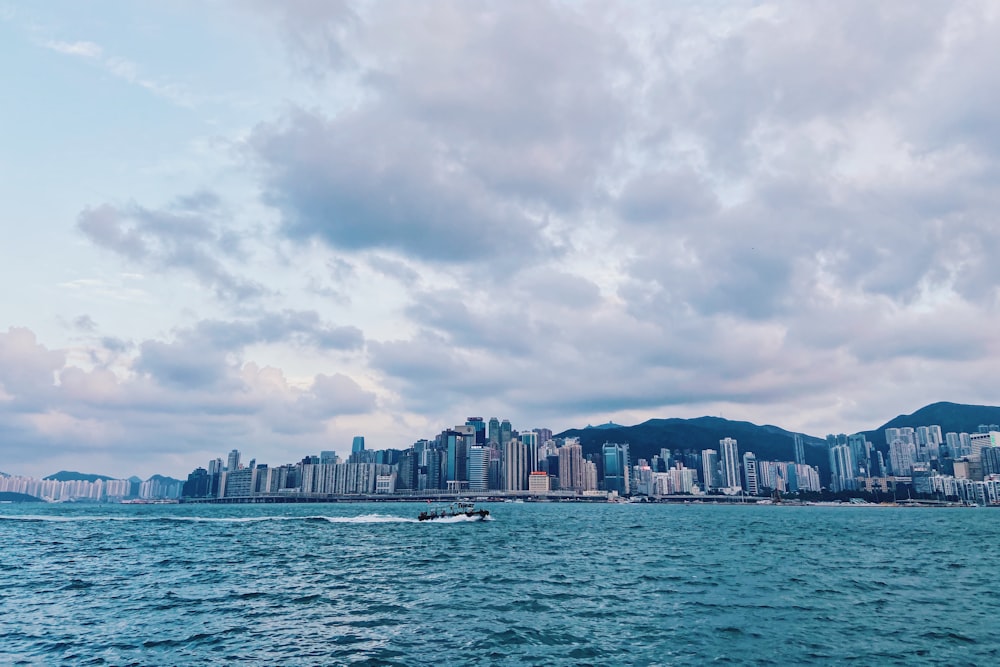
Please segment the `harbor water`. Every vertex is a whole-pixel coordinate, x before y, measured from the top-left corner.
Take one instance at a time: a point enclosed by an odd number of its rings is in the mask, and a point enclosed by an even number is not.
[[[949,509],[552,503],[492,503],[490,521],[417,521],[419,503],[212,506],[0,505],[0,664],[137,665],[235,664],[246,665],[475,665],[934,664],[1000,664],[1000,515],[989,509]]]

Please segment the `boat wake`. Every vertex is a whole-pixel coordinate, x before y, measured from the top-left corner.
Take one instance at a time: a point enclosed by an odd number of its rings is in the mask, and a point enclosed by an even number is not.
[[[357,516],[265,516],[243,517],[193,517],[171,516],[121,517],[111,516],[56,516],[36,515],[0,516],[0,521],[39,522],[73,523],[78,522],[115,522],[192,523],[212,523],[233,524],[278,521],[305,521],[352,524],[395,523],[417,523],[416,519],[406,517],[372,514]]]

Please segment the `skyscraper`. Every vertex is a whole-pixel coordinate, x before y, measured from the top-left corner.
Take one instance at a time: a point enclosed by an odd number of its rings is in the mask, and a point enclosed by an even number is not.
[[[804,440],[801,434],[796,433],[793,435],[794,441],[794,459],[796,464],[805,464],[805,459]]]
[[[756,496],[759,492],[757,462],[754,452],[746,452],[743,456],[743,467],[745,483],[745,489],[748,494]]]
[[[466,426],[472,426],[475,431],[475,443],[478,445],[482,445],[486,443],[487,436],[486,433],[486,424],[482,417],[467,417]]]
[[[720,440],[720,458],[723,487],[724,491],[728,493],[738,493],[742,486],[740,478],[740,464],[738,454],[737,440],[728,437]]]
[[[621,444],[605,442],[602,448],[602,453],[604,469],[604,477],[605,491],[616,492],[620,495],[625,495],[629,493],[628,477],[627,472],[630,465],[626,458],[625,451]]]
[[[538,435],[534,431],[519,433],[519,438],[526,448],[527,465],[528,473],[533,472],[538,470]]]
[[[352,454],[364,451],[365,447],[365,441],[363,436],[354,436],[352,443]]]
[[[486,491],[489,487],[490,448],[482,445],[473,445],[468,450],[468,478],[470,491]]]
[[[489,419],[488,438],[489,443],[493,445],[500,445],[500,422],[495,416]]]
[[[702,473],[702,489],[706,492],[717,488],[719,475],[719,460],[717,450],[707,449],[702,451],[702,463],[701,467]]]
[[[851,447],[845,443],[830,448],[829,452],[831,472],[831,482],[830,489],[835,492],[857,489],[856,479],[857,471]]]
[[[559,467],[560,489],[583,490],[583,463],[582,448],[576,439],[567,439],[566,444],[559,448]]]
[[[499,438],[499,444],[502,446],[511,440],[512,436],[512,426],[509,420],[505,419],[500,423]]]
[[[518,491],[527,489],[528,468],[527,453],[525,444],[519,440],[508,440],[502,449],[503,455],[504,477],[504,490]]]
[[[235,471],[239,469],[240,457],[240,451],[234,448],[231,451],[228,456],[227,466],[226,470],[231,472]]]

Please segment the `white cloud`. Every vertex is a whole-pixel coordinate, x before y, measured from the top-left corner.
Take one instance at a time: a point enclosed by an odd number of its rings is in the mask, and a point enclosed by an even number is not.
[[[77,56],[85,58],[97,59],[102,56],[103,50],[101,46],[95,43],[87,41],[66,42],[54,41],[48,41],[43,45],[51,50],[68,55]]]

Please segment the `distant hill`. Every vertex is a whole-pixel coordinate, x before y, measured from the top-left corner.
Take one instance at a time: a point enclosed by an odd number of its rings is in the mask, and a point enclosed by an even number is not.
[[[887,451],[887,444],[885,440],[885,429],[892,428],[940,425],[943,434],[950,432],[962,433],[960,432],[976,433],[980,424],[993,425],[1000,424],[1000,407],[959,404],[947,402],[937,402],[924,407],[908,415],[900,415],[874,430],[865,432],[866,436],[879,450]]]
[[[115,478],[109,476],[96,474],[87,474],[70,471],[61,471],[43,478],[46,480],[65,481],[84,481],[93,482],[99,480],[111,480]]]
[[[171,477],[157,474],[152,476],[146,481],[157,481],[163,483],[183,483],[183,480],[179,480]]]
[[[641,458],[649,460],[663,448],[700,451],[706,449],[718,449],[720,440],[726,437],[737,439],[740,454],[752,450],[760,460],[794,460],[794,448],[793,433],[772,425],[758,425],[743,421],[733,421],[716,417],[702,417],[693,419],[653,419],[634,426],[605,425],[581,429],[572,429],[560,433],[555,437],[578,437],[585,454],[600,453],[603,442],[629,443],[632,463]],[[824,439],[802,434],[806,445],[805,454],[807,463],[826,471],[829,465]]]
[[[26,494],[14,492],[0,492],[0,502],[45,502],[45,501],[37,497]]]
[[[634,426],[622,426],[611,423],[564,431],[555,437],[579,437],[585,455],[599,453],[604,442],[629,443],[632,463],[641,458],[649,460],[663,448],[701,450],[718,448],[720,439],[731,437],[737,440],[740,454],[752,450],[760,460],[794,460],[793,433],[772,425],[758,425],[743,421],[732,421],[715,417],[701,417],[693,419],[653,419]],[[908,415],[899,415],[878,428],[862,432],[881,451],[888,451],[883,431],[887,428],[939,425],[943,433],[954,432],[976,432],[980,424],[1000,424],[1000,407],[938,402],[924,407]],[[819,468],[823,476],[829,475],[829,458],[824,438],[800,434],[804,437],[806,462]]]

